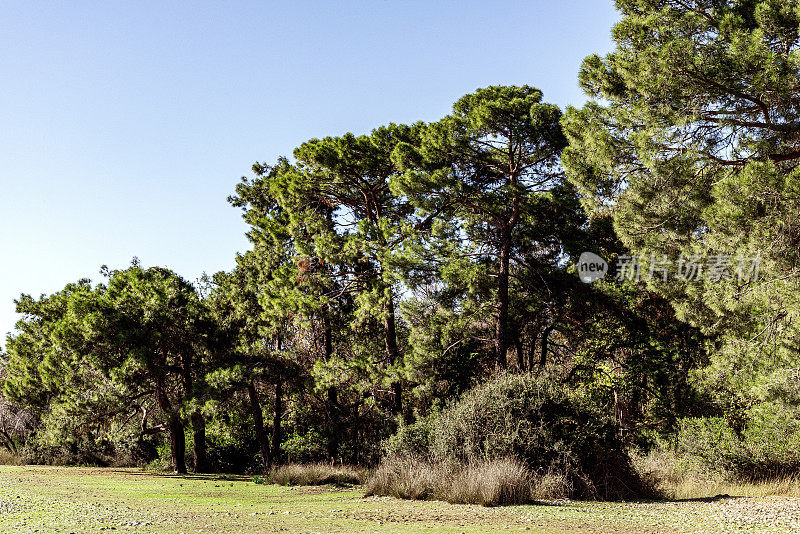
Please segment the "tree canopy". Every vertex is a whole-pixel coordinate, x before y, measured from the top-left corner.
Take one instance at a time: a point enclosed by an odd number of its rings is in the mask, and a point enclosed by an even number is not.
[[[248,225],[249,248],[236,254],[229,271],[210,273],[194,284],[166,268],[133,264],[122,270],[103,269],[100,284],[81,279],[50,295],[19,297],[17,307],[23,315],[2,356],[4,410],[24,415],[22,429],[9,434],[0,423],[0,445],[43,461],[110,463],[161,463],[180,473],[210,471],[268,472],[279,463],[294,461],[375,464],[392,451],[418,451],[447,443],[449,458],[462,462],[511,454],[534,470],[561,469],[574,481],[633,474],[626,450],[689,446],[693,436],[730,435],[739,440],[790,433],[800,427],[799,400],[788,369],[797,368],[798,253],[800,249],[798,87],[800,8],[791,2],[721,0],[616,0],[622,18],[613,30],[614,51],[585,59],[578,78],[590,101],[562,111],[533,86],[488,86],[464,95],[440,121],[381,125],[367,133],[311,138],[272,162],[257,162],[228,199]],[[785,467],[800,447],[777,459],[759,440],[760,466]],[[538,440],[535,453],[513,434],[520,418]],[[602,262],[594,277],[579,277],[583,257]],[[620,462],[614,469],[592,470],[597,457]],[[429,434],[435,428],[451,430],[439,440]],[[492,433],[467,447],[464,440]]]

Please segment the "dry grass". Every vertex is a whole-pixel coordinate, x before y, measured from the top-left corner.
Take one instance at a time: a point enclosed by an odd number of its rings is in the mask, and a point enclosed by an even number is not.
[[[18,454],[11,452],[6,449],[0,449],[0,465],[8,465],[17,466],[22,465],[25,463],[22,457]]]
[[[337,466],[324,463],[314,463],[312,464],[287,464],[276,467],[269,473],[267,480],[271,483],[282,485],[299,486],[310,486],[331,484],[341,486],[362,484],[366,475],[363,469],[349,466]]]
[[[392,457],[386,459],[372,472],[365,485],[365,495],[387,495],[405,499],[434,499],[456,504],[480,504],[484,506],[508,505],[529,503],[535,499],[549,499],[566,497],[568,490],[566,478],[550,473],[540,477],[535,476],[521,463],[512,459],[485,461],[475,461],[465,465],[435,464],[410,457]]]
[[[715,480],[699,478],[686,478],[670,488],[666,488],[674,499],[707,498],[722,495],[753,497],[779,496],[786,497],[800,497],[800,479],[795,476],[777,479],[753,481],[735,481]]]
[[[762,479],[742,480],[723,473],[708,473],[692,467],[683,465],[677,459],[662,451],[656,451],[646,456],[634,457],[634,465],[642,475],[656,483],[667,498],[680,500],[710,498],[721,495],[752,497],[780,496],[785,497],[800,497],[800,476],[794,475]]]
[[[530,474],[527,468],[516,460],[504,459],[506,460],[486,461],[472,463],[455,470],[449,479],[447,488],[443,488],[444,500],[456,504],[480,504],[484,506],[493,506],[505,504],[524,504],[530,502],[532,498],[532,482]]]
[[[569,498],[573,492],[573,488],[569,478],[565,474],[551,471],[541,476],[532,478],[531,497],[535,500],[548,500],[565,498]]]
[[[404,499],[423,499],[434,498],[444,478],[449,478],[449,472],[446,468],[403,456],[384,460],[370,475],[365,485],[365,495],[389,495]]]

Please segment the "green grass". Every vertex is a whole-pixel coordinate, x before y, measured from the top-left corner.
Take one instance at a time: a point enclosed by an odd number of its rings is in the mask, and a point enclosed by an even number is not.
[[[253,483],[252,478],[156,475],[135,470],[0,466],[0,532],[24,533],[29,532],[116,532],[161,533],[229,532],[239,534],[286,532],[470,533],[475,532],[570,532],[616,533],[651,532],[792,531],[792,518],[774,515],[776,509],[785,515],[789,500],[763,499],[728,499],[682,502],[626,503],[560,502],[546,504],[489,508],[473,505],[457,505],[434,501],[406,501],[388,497],[363,497],[363,490],[327,487],[291,487]]]

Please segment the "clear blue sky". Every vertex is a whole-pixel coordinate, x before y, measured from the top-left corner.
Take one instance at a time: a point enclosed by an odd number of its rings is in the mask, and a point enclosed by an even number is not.
[[[0,9],[0,335],[0,345],[17,319],[12,301],[21,293],[50,293],[83,276],[97,281],[101,264],[123,269],[137,255],[144,265],[168,266],[192,281],[202,273],[232,268],[235,252],[248,248],[239,212],[225,201],[254,161],[271,162],[308,138],[352,132],[362,133],[387,122],[432,121],[446,114],[457,98],[479,87],[497,84],[531,84],[543,89],[545,100],[564,106],[585,101],[575,82],[579,65],[587,54],[611,50],[610,29],[616,17],[611,0],[446,1],[214,2],[49,2],[5,0]]]

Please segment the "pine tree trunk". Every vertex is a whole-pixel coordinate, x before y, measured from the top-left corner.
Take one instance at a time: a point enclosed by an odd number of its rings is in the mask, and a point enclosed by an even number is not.
[[[271,466],[271,456],[269,440],[264,427],[263,415],[261,405],[256,388],[254,383],[250,383],[247,388],[250,404],[251,412],[253,416],[255,433],[259,446],[262,458],[262,463],[265,473],[268,472]]]
[[[185,461],[185,438],[183,424],[178,414],[174,411],[164,390],[163,381],[163,377],[156,377],[156,396],[160,409],[168,416],[168,427],[170,439],[170,447],[174,473],[179,474],[185,474],[187,471]]]
[[[193,434],[193,447],[194,463],[193,467],[195,473],[201,473],[208,472],[207,447],[205,433],[206,428],[204,416],[198,412],[194,412],[191,417]]]
[[[173,470],[175,474],[186,474],[187,470],[185,462],[185,453],[186,449],[185,442],[184,427],[177,414],[170,415],[169,427],[171,454],[173,465]]]
[[[193,466],[194,472],[199,473],[208,471],[206,450],[205,431],[205,421],[201,413],[195,411],[190,416],[193,434]],[[193,355],[189,352],[181,354],[181,369],[184,391],[184,398],[190,401],[194,399],[194,388],[192,370],[194,360]]]
[[[329,411],[329,424],[327,444],[327,454],[332,464],[338,456],[339,450],[339,430],[338,397],[338,393],[335,387],[329,387],[327,394],[327,400]]]
[[[339,422],[338,399],[338,393],[335,386],[329,386],[327,393],[328,420],[327,453],[330,460],[333,463],[338,456],[339,444]],[[324,354],[325,361],[327,361],[332,357],[333,349],[333,341],[332,330],[330,324],[330,319],[325,315],[323,316]]]
[[[504,231],[502,237],[500,252],[500,264],[498,272],[497,301],[497,307],[498,311],[495,328],[495,352],[496,366],[500,369],[507,369],[507,350],[508,346],[507,337],[507,331],[509,307],[509,269],[511,246],[511,237],[510,232]]]
[[[280,380],[276,383],[275,390],[275,407],[273,423],[273,431],[272,456],[274,463],[280,463],[281,457],[281,449],[280,451],[282,437],[281,434],[281,421],[283,409],[283,384]]]
[[[549,346],[549,336],[554,328],[552,325],[548,326],[543,330],[541,340],[541,349],[539,365],[542,368],[544,368],[547,362],[547,358]]]
[[[530,343],[527,356],[527,368],[528,372],[532,372],[534,368],[534,364],[536,360],[536,354],[538,334],[538,325],[531,336]]]
[[[387,304],[387,308],[384,321],[385,333],[385,349],[389,365],[393,365],[399,360],[399,351],[397,341],[395,318],[395,311],[393,297],[390,296]],[[402,398],[402,384],[398,381],[394,381],[391,385],[393,396],[393,401],[392,412],[398,414],[402,412],[403,401]]]

